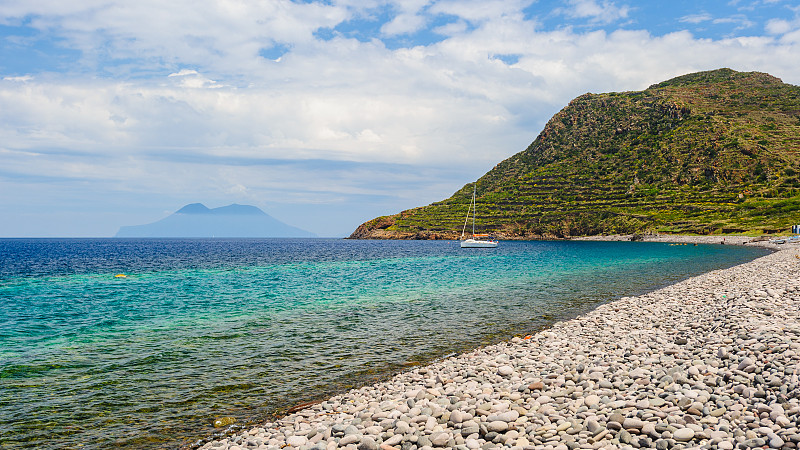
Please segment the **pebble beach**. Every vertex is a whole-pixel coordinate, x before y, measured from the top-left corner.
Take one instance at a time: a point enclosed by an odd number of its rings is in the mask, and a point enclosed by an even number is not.
[[[272,449],[429,450],[439,448],[474,449],[612,449],[649,448],[668,449],[799,448],[800,435],[800,245],[784,244],[771,254],[742,265],[707,273],[637,297],[625,297],[531,336],[518,337],[401,373],[387,381],[350,391],[236,435],[204,443],[203,449]],[[727,243],[745,243],[742,238]]]

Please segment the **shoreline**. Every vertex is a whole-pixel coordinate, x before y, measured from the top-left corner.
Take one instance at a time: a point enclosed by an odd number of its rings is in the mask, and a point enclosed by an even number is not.
[[[800,274],[800,245],[779,245],[740,236],[725,236],[726,243],[767,247],[778,251],[744,264],[703,274],[636,297],[623,297],[578,317],[558,323],[539,333],[467,352],[395,375],[390,380],[350,391],[268,423],[204,445],[200,448],[232,449],[251,448],[355,449],[504,448],[716,448],[731,449],[741,445],[796,449],[800,444],[800,386],[797,381],[800,359]],[[721,236],[644,236],[646,241],[690,243],[720,243]],[[601,240],[631,240],[612,236]]]
[[[780,239],[780,236],[772,237],[755,237],[735,235],[671,235],[646,234],[642,235],[614,235],[577,237],[570,240],[585,241],[629,241],[652,242],[678,243],[697,244],[716,244],[739,245],[755,245],[776,250],[780,249],[779,244],[770,243],[770,239]]]

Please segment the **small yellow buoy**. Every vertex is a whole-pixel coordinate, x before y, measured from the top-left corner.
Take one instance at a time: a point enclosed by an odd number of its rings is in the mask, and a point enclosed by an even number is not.
[[[117,274],[113,277],[118,278],[125,278],[128,276],[124,274]]]

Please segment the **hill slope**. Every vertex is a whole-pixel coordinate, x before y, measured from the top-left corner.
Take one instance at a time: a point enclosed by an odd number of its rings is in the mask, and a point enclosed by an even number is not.
[[[161,220],[150,224],[135,226],[122,226],[115,237],[315,237],[312,233],[288,225],[270,216],[255,206],[233,204],[223,207],[211,209],[200,203],[194,203],[185,206],[173,214]]]
[[[581,95],[551,118],[541,133],[527,149],[503,161],[477,181],[477,229],[507,238],[556,238],[587,235],[647,232],[676,233],[774,233],[800,221],[800,89],[767,74],[722,69],[686,75],[651,86],[645,91]],[[468,184],[446,200],[363,223],[350,237],[357,238],[453,239],[459,237],[472,193],[472,184]]]

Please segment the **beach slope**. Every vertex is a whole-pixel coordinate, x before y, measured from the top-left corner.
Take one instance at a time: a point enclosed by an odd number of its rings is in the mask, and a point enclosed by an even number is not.
[[[250,448],[357,449],[507,448],[528,449],[619,448],[709,448],[730,449],[740,447],[796,448],[800,443],[800,385],[798,381],[800,343],[800,249],[788,244],[784,249],[733,268],[707,273],[637,297],[628,297],[601,306],[586,315],[559,323],[537,334],[480,349],[408,371],[382,383],[353,390],[280,419],[229,438],[206,443],[203,448],[226,449]]]

